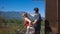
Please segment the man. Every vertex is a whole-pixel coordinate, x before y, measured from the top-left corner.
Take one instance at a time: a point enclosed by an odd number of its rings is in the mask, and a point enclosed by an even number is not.
[[[40,34],[41,24],[41,16],[38,11],[40,10],[38,8],[34,8],[35,15],[29,14],[35,18],[35,19],[33,23],[35,30],[35,34]]]

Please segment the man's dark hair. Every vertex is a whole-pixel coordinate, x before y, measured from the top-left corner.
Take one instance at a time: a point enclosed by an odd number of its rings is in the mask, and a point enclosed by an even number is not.
[[[40,10],[38,8],[34,8],[34,11],[38,12]]]

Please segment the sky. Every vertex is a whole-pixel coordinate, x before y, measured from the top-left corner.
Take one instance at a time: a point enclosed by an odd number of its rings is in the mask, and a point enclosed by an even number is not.
[[[42,17],[46,17],[44,16],[45,12],[45,1],[43,0],[0,0],[0,11],[8,12],[8,11],[12,12],[11,11],[21,12],[19,11],[24,11],[28,13],[34,13],[34,9],[35,7],[39,8],[39,13],[40,13]]]

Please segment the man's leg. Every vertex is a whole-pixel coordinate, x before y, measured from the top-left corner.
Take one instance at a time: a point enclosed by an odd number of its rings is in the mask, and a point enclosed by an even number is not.
[[[36,29],[36,34],[40,34],[40,29]]]
[[[40,34],[40,27],[35,27],[35,34]]]

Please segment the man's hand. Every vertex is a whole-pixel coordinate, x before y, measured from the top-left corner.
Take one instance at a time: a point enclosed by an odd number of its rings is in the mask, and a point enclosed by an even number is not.
[[[33,25],[35,25],[35,22],[33,22]]]
[[[35,25],[37,21],[36,19],[33,23],[33,25]]]

